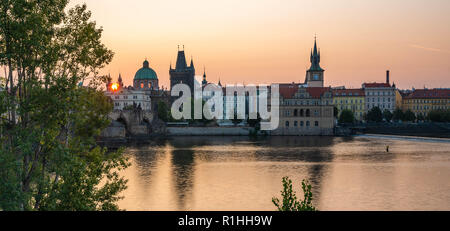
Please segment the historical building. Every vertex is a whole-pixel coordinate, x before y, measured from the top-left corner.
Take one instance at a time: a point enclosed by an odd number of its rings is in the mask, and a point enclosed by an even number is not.
[[[356,120],[361,121],[363,120],[363,116],[365,112],[365,93],[363,89],[333,89],[333,103],[338,108],[339,114],[345,109],[349,110],[353,112]]]
[[[334,131],[334,124],[335,126],[333,99],[331,88],[321,87],[305,87],[301,84],[291,83],[293,84],[280,84],[280,114],[279,127],[271,134],[278,135],[332,135]]]
[[[416,89],[403,97],[402,109],[405,111],[410,110],[416,114],[416,116],[422,115],[423,116],[427,116],[428,113],[433,110],[450,110],[450,89]]]
[[[157,90],[159,89],[158,78],[156,73],[151,67],[150,69],[149,63],[146,59],[143,63],[143,67],[136,72],[133,82],[133,85],[134,89],[139,90]]]
[[[366,106],[365,110],[367,112],[373,108],[377,107],[381,109],[381,111],[388,110],[392,112],[396,109],[397,91],[395,84],[390,85],[389,75],[389,71],[387,71],[386,78],[386,83],[364,83],[362,86],[365,92],[366,98],[365,102]]]
[[[128,110],[140,109],[146,111],[150,111],[152,107],[151,102],[150,94],[146,94],[146,92],[140,89],[136,89],[132,87],[124,87],[121,76],[120,74],[117,83],[108,83],[107,85],[108,87],[106,92],[106,96],[110,97],[112,101],[114,106],[114,110],[123,110],[130,109]]]
[[[324,71],[320,66],[320,51],[319,49],[318,51],[316,39],[314,42],[314,47],[312,51],[311,52],[310,57],[311,67],[307,70],[306,74],[305,83],[308,87],[323,87],[324,85]]]
[[[172,65],[170,65],[170,69],[169,71],[170,77],[170,81],[171,89],[174,85],[182,83],[185,84],[189,86],[192,94],[194,93],[195,73],[195,68],[193,63],[193,59],[191,57],[191,62],[189,66],[187,66],[184,49],[178,51],[177,59],[175,69],[172,69]]]

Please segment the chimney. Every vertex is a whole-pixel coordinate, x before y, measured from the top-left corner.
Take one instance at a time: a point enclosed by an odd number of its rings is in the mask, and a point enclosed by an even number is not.
[[[386,72],[386,83],[389,84],[390,82],[390,72],[388,69]]]

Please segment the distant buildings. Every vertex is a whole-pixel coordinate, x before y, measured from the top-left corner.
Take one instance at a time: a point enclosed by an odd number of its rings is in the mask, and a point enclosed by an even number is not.
[[[315,40],[313,50],[310,57],[311,67],[307,71],[304,83],[300,83],[280,84],[280,116],[278,129],[271,133],[278,135],[332,135],[335,124],[333,98],[332,89],[328,87],[323,87],[324,83],[324,71],[320,66],[320,53],[317,48],[317,44]]]
[[[364,119],[364,115],[366,106],[365,101],[366,97],[364,89],[332,89],[333,97],[333,103],[337,108],[339,112],[339,116],[343,110],[349,110],[353,112],[356,120],[361,121]]]
[[[427,116],[428,113],[433,110],[450,110],[450,89],[415,89],[408,94],[404,95],[403,98],[402,109],[405,111],[410,110],[417,116]]]
[[[315,38],[314,47],[311,51],[310,56],[311,67],[306,71],[305,81],[301,83],[279,83],[280,95],[280,120],[278,129],[272,133],[287,135],[324,135],[331,134],[336,123],[334,115],[336,107],[339,116],[343,110],[353,111],[356,121],[364,121],[365,115],[376,106],[382,111],[387,110],[391,112],[399,108],[404,111],[409,110],[413,111],[416,115],[426,116],[431,110],[450,109],[450,89],[442,89],[398,90],[395,84],[390,84],[390,71],[386,72],[386,82],[363,83],[361,88],[355,89],[347,89],[343,86],[335,87],[324,87],[324,70],[320,65],[321,54]],[[123,110],[124,108],[137,107],[143,110],[157,110],[158,101],[163,100],[169,104],[171,101],[169,92],[160,89],[156,72],[150,67],[149,62],[145,60],[142,67],[137,71],[133,81],[133,87],[123,87],[121,76],[119,75],[118,83],[119,89],[113,90],[109,84],[107,94],[113,101],[115,110]],[[204,70],[202,82],[198,82],[195,78],[195,68],[192,58],[188,67],[186,60],[184,46],[182,50],[178,49],[177,58],[175,68],[170,65],[169,71],[171,88],[177,84],[187,84],[194,95],[194,88],[198,83],[203,89],[209,84],[206,78],[206,70]],[[229,108],[245,107],[247,114],[249,105],[248,93],[241,99],[236,95],[227,95],[226,88],[221,85],[220,80],[217,86],[222,88],[223,96],[223,111],[224,119],[218,120],[219,124],[233,124],[230,120],[226,119]],[[199,92],[205,102],[213,96],[207,93]],[[248,118],[248,113],[245,118],[240,124],[244,124]]]
[[[386,83],[364,83],[362,86],[365,92],[366,98],[365,103],[366,101],[366,112],[370,110],[375,107],[381,108],[381,111],[388,110],[392,113],[396,108],[396,88],[395,84],[391,85],[389,78],[389,71],[387,71],[386,78]]]
[[[136,73],[133,80],[133,86],[124,87],[120,73],[116,83],[111,82],[107,83],[107,90],[105,94],[113,100],[114,110],[124,110],[128,109],[130,110],[135,109],[147,111],[156,111],[158,102],[162,100],[168,102],[167,92],[159,87],[159,81],[156,72],[151,68],[150,68],[148,60],[145,60],[142,67]]]

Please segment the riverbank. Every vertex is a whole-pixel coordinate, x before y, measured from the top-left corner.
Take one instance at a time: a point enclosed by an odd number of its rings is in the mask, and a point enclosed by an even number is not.
[[[450,138],[450,123],[385,123],[383,124],[377,124],[373,125],[370,124],[366,125],[363,131],[364,134],[370,134],[391,135],[404,136],[423,137],[446,138]]]

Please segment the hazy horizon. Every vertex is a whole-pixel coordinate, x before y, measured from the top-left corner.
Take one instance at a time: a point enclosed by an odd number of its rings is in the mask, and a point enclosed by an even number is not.
[[[220,77],[222,83],[245,83],[304,82],[306,70],[310,67],[309,54],[313,46],[315,33],[321,53],[321,65],[325,70],[325,85],[353,87],[360,87],[363,82],[384,82],[386,69],[391,71],[391,80],[400,88],[429,88],[450,87],[450,1],[444,0],[426,1],[422,0],[372,1],[342,0],[301,1],[249,0],[243,1],[231,0],[224,2],[201,0],[182,1],[178,0],[155,1],[139,0],[120,1],[116,0],[71,0],[71,6],[85,2],[93,14],[92,18],[104,29],[103,42],[116,53],[112,63],[103,70],[102,74],[110,73],[115,81],[121,72],[125,85],[131,85],[136,71],[142,67],[142,63],[147,57],[151,66],[157,73],[161,86],[169,86],[169,65],[176,63],[177,45],[185,45],[187,63],[193,57],[197,75],[202,75],[205,65],[208,82],[217,82]]]

